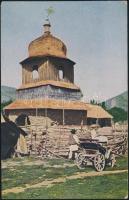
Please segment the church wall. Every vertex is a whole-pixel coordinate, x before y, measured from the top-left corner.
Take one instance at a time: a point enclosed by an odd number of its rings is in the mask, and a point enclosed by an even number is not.
[[[33,82],[32,81],[32,75],[31,71],[32,71],[30,67],[31,66],[28,66],[24,65],[22,69],[22,83],[25,84]]]
[[[48,72],[49,76],[48,74],[48,80],[52,80],[59,81],[59,72],[58,68],[53,64],[55,63],[50,62],[49,58],[48,61],[48,68],[49,66]]]
[[[39,70],[37,71],[39,71],[40,81],[43,80],[53,80],[58,81],[59,79],[58,75],[58,71],[55,66],[51,63],[50,64],[49,60],[47,60],[39,66]]]
[[[74,110],[65,110],[64,112],[65,124],[70,125],[81,125],[83,119],[83,124],[86,125],[86,111]]]
[[[56,121],[57,122],[61,125],[63,124],[63,110],[55,109],[37,109],[37,112],[36,109],[18,109],[16,110],[10,110],[8,114],[10,119],[13,117],[11,116],[15,116],[15,118],[22,113],[27,114],[29,117],[32,125],[38,125],[39,123],[45,126],[46,124],[46,117],[47,115],[47,120],[48,126],[50,126],[52,121]],[[64,125],[81,125],[82,120],[83,118],[83,124],[86,125],[86,111],[72,110],[64,110]],[[7,109],[6,112],[8,112]]]
[[[80,100],[82,97],[82,95],[80,91],[69,89],[61,88],[53,86],[47,85],[49,86],[42,86],[34,88],[30,88],[22,90],[18,90],[16,96],[17,94],[17,99],[36,99],[36,98],[38,99],[47,97],[50,98],[56,99],[73,100]]]
[[[74,83],[74,69],[73,65],[66,60],[67,61],[61,61],[57,59],[47,58],[43,58],[38,60],[38,59],[34,61],[30,61],[27,63],[22,64],[22,84],[25,84],[39,81],[46,80],[53,80],[58,81],[62,80],[66,82],[69,82]],[[39,78],[35,80],[34,78],[33,80],[33,71],[36,65],[37,69],[37,71],[39,75]],[[59,74],[59,70],[62,70],[63,72],[63,79],[60,79]]]
[[[98,119],[98,123],[101,127],[110,126],[111,126],[111,118],[100,118]],[[89,125],[96,124],[97,118],[87,118],[87,125]]]
[[[110,119],[106,118],[102,118],[104,119],[99,119],[98,122],[101,127],[110,126],[111,126],[111,119],[109,118]]]
[[[70,82],[74,83],[74,70],[73,66],[67,65],[65,65],[64,70],[64,78],[66,82]]]
[[[60,60],[57,58],[49,58],[49,65],[53,65],[55,70],[57,71],[53,73],[58,76],[54,78],[58,79],[56,80],[63,80],[65,82],[69,82],[74,83],[74,68],[72,63],[67,60]],[[63,77],[64,75],[63,79],[60,79],[59,74],[59,70],[62,70],[63,72]]]

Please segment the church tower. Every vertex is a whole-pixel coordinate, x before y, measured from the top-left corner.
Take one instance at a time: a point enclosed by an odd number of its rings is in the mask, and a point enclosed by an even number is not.
[[[84,122],[86,118],[87,108],[86,104],[81,102],[82,94],[81,90],[74,82],[74,68],[75,62],[71,60],[67,57],[67,48],[65,44],[59,39],[55,37],[51,34],[51,25],[48,19],[47,19],[44,25],[43,35],[30,43],[28,47],[29,56],[24,60],[20,62],[22,69],[22,82],[21,86],[17,90],[17,97],[15,101],[4,109],[11,114],[17,115],[22,112],[26,113],[29,115],[44,115],[44,109],[48,109],[47,114],[52,120],[59,121],[59,124],[76,124],[80,125],[82,121]],[[63,110],[63,116],[61,115]]]
[[[30,43],[28,49],[29,53],[29,57],[21,62],[22,68],[22,83],[21,87],[17,91],[17,99],[30,99],[45,98],[46,95],[48,99],[49,98],[57,99],[76,100],[80,100],[82,96],[81,89],[74,84],[74,68],[75,62],[67,58],[67,49],[65,44],[59,39],[53,36],[50,31],[51,24],[48,20],[44,25],[44,32],[42,36],[36,39]]]

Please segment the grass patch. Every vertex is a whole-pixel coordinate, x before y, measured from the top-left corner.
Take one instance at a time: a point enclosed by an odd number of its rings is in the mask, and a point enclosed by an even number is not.
[[[2,189],[8,189],[6,188],[16,187],[20,185],[20,186],[24,186],[26,184],[33,184],[37,183],[46,179],[54,179],[59,177],[63,177],[74,174],[74,173],[79,172],[79,168],[78,170],[77,166],[61,168],[45,167],[42,165],[38,166],[36,165],[32,166],[28,166],[22,165],[24,166],[18,166],[14,168],[13,166],[13,170],[12,172],[12,168],[8,169],[3,169],[2,172]],[[7,181],[8,178],[11,181]]]
[[[54,158],[56,159],[45,159],[46,162],[50,165],[62,165],[66,163],[70,163],[69,164],[74,162],[72,160],[68,160],[59,158]]]
[[[87,198],[93,199],[96,198],[117,198],[123,198],[127,191],[127,173],[120,173],[122,174],[108,175],[97,177],[88,177],[84,179],[68,180],[64,183],[56,184],[50,188],[31,189],[27,189],[25,193],[13,194],[9,194],[2,196],[6,199],[10,199],[8,198],[15,199],[38,199],[47,198],[51,199],[56,198],[75,198],[73,199],[82,198],[82,199]],[[45,159],[44,163],[48,163],[50,167],[46,167],[46,166],[42,164],[38,165],[24,165],[24,161],[27,162],[34,162],[38,160],[32,157],[28,158],[22,159],[17,158],[8,160],[3,162],[8,162],[21,163],[13,167],[8,167],[2,170],[2,190],[8,189],[14,187],[22,187],[28,184],[32,185],[41,182],[45,180],[51,180],[60,177],[64,177],[72,175],[78,172],[85,172],[94,171],[94,167],[87,167],[81,170],[76,167],[78,166],[67,166],[64,168],[59,166],[58,168],[54,168],[53,165],[62,165],[66,163],[69,164],[74,162],[72,161],[68,161],[61,159]],[[117,160],[116,166],[114,168],[108,167],[104,170],[116,170],[127,169],[128,165],[128,158],[126,157],[120,158],[120,156]]]
[[[110,170],[108,171],[113,170],[114,171],[115,170],[119,170],[128,169],[128,157],[127,156],[125,157],[120,157],[116,158],[116,163],[114,167],[113,168],[108,166],[107,168],[106,166],[106,170]]]
[[[84,179],[68,180],[64,183],[60,183],[53,186],[49,188],[41,187],[43,188],[27,189],[25,192],[17,194],[13,194],[11,193],[7,195],[4,195],[3,198],[7,199],[11,198],[12,199],[80,199],[123,199],[127,194],[128,189],[127,186],[127,173],[121,173],[123,174],[107,175],[100,177],[88,177]]]
[[[46,169],[43,168],[43,166],[25,166],[21,167],[23,166],[18,167],[20,166],[13,168],[16,170],[12,171],[10,167],[10,169],[3,169],[2,172],[2,189],[5,189],[13,187],[22,186],[28,183],[32,183],[36,181],[38,178],[39,177],[44,175]],[[6,182],[3,180],[8,178],[12,181],[6,181]]]

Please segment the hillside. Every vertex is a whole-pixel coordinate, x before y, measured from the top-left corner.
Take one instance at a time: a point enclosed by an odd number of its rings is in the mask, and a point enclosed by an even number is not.
[[[11,100],[15,100],[16,94],[16,88],[5,86],[1,86],[1,103],[7,102]]]
[[[124,109],[126,112],[128,109],[128,95],[127,91],[125,92],[123,92],[123,93],[112,98],[105,101],[105,104],[108,109],[110,109],[114,107],[118,107]]]

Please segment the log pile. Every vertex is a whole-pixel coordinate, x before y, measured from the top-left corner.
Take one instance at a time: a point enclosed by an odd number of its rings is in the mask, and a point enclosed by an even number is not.
[[[127,154],[128,150],[128,133],[127,129],[128,128],[124,129],[121,127],[118,128],[120,129],[116,129],[109,127],[103,127],[105,128],[100,128],[102,129],[98,130],[98,135],[103,135],[107,136],[108,140],[108,145],[116,155],[119,154],[117,155],[122,155]]]
[[[55,125],[55,126],[50,127],[46,130],[44,126],[44,128],[40,126],[36,129],[31,127],[31,133],[27,138],[28,148],[31,154],[34,154],[38,156],[46,156],[50,157],[55,155],[60,156],[67,156],[69,151],[69,136],[71,129],[70,127],[60,126]],[[108,145],[116,155],[120,155],[127,154],[128,148],[128,135],[126,131],[124,133],[123,131],[119,132],[115,131],[110,127],[106,127],[104,128],[100,128],[97,133],[98,136],[103,135],[107,136],[108,140]],[[87,127],[81,131],[80,127],[76,128],[78,137],[81,139],[91,139],[91,136],[90,131]],[[45,136],[42,136],[43,132],[47,132]],[[37,132],[35,131],[38,130]]]
[[[40,133],[38,130],[38,134],[35,135],[36,132],[33,130],[31,130],[31,134],[27,137],[28,149],[30,149],[31,150],[31,154],[33,154],[40,155],[45,153],[43,151],[49,150],[48,151],[53,153],[54,154],[60,155],[64,155],[68,154],[69,147],[68,142],[69,135],[69,131],[64,129],[64,130],[55,126],[55,127],[48,128],[47,131],[45,130],[47,129],[42,129],[42,130]],[[44,138],[42,135],[43,131],[44,132],[46,131],[46,135]],[[31,145],[31,149],[30,148]]]
[[[60,126],[48,118],[39,116],[35,117],[36,116],[30,116],[31,125],[29,128],[28,126],[30,134],[25,138],[27,139],[28,151],[32,154],[41,156],[42,155],[46,155],[50,156],[54,155],[63,156],[67,156],[69,151],[69,136],[71,129],[75,129],[77,130],[77,134],[80,139],[91,139],[90,127],[84,125],[82,130],[80,126]],[[128,126],[126,125],[119,125],[112,127],[108,127],[98,128],[96,132],[98,136],[106,136],[108,139],[108,145],[116,154],[120,155],[127,154],[128,150]],[[13,115],[9,117],[14,122],[17,116]],[[42,133],[47,130],[47,133],[45,137],[45,139]]]

